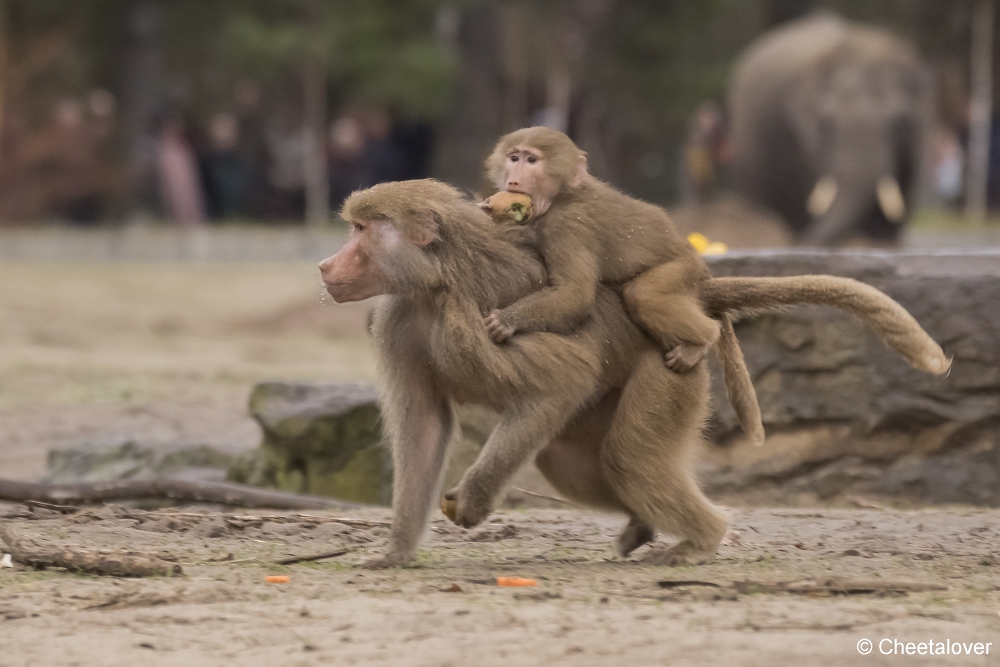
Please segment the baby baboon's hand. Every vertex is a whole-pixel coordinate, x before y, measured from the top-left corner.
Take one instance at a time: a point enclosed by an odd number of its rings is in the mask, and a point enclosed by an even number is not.
[[[515,333],[515,328],[501,321],[500,311],[494,309],[484,320],[487,331],[494,342],[498,344],[505,342]]]

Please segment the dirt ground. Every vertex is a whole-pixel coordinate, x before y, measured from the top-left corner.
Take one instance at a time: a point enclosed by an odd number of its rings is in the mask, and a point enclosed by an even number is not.
[[[218,665],[239,663],[255,665],[761,665],[996,664],[1000,643],[999,511],[992,510],[856,511],[733,510],[734,530],[712,564],[668,569],[614,557],[610,546],[621,520],[583,511],[536,510],[497,513],[486,526],[465,532],[436,518],[415,567],[373,573],[353,566],[383,548],[387,510],[351,511],[352,525],[330,520],[346,514],[315,513],[268,521],[187,510],[143,512],[110,506],[72,516],[8,506],[5,523],[23,539],[96,548],[127,547],[175,558],[184,570],[182,577],[132,580],[23,569],[0,569],[0,665]],[[935,642],[993,643],[987,655],[879,655],[879,644],[886,638],[906,643]],[[880,584],[888,590],[829,595],[777,592],[770,584],[843,581],[856,589]],[[348,549],[343,557],[279,567],[277,559]],[[509,575],[536,578],[536,588],[499,588],[494,578]],[[872,655],[860,655],[857,644],[865,638],[875,643]],[[289,584],[266,584],[269,574],[288,574]],[[664,581],[700,582],[664,588]]]
[[[23,537],[64,545],[149,551],[177,559],[185,574],[177,578],[125,579],[0,567],[0,667],[35,665],[258,665],[368,664],[389,665],[736,665],[995,664],[1000,639],[1000,511],[959,508],[910,511],[733,509],[734,531],[711,564],[687,568],[653,567],[614,556],[610,545],[623,520],[576,510],[505,511],[492,516],[488,525],[467,533],[436,518],[416,567],[384,572],[359,571],[354,565],[383,547],[389,511],[373,510],[266,520],[225,518],[217,508],[149,512],[111,507],[65,516],[0,504],[0,520]],[[35,480],[43,474],[48,449],[122,437],[241,450],[256,446],[260,434],[245,410],[248,393],[257,380],[372,381],[375,369],[364,331],[369,305],[336,306],[322,300],[313,264],[22,264],[0,264],[0,477]],[[882,638],[911,642],[993,642],[988,655],[879,655]],[[312,555],[342,548],[351,550],[336,559],[286,566],[272,564],[287,555]],[[832,579],[855,586],[851,594],[802,593],[802,581],[821,584]],[[497,588],[495,576],[533,576],[535,588]],[[265,584],[267,574],[289,574],[289,584]],[[876,642],[872,656],[857,652],[862,638]],[[697,585],[661,587],[664,580],[701,582]],[[331,521],[344,515],[363,520],[362,524]],[[872,592],[872,582],[888,582],[890,589]],[[799,592],[780,590],[789,581]]]
[[[312,381],[373,381],[374,365],[364,331],[371,304],[338,305],[322,295],[315,263],[242,264],[153,263],[141,264],[53,263],[14,263],[0,265],[0,477],[35,480],[44,473],[47,450],[86,442],[131,438],[149,442],[204,444],[233,452],[257,446],[260,431],[247,414],[247,398],[254,383],[265,380]]]

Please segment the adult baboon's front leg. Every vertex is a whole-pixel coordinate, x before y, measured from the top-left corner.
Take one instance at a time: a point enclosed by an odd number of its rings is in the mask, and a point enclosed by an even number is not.
[[[518,469],[560,432],[589,395],[589,388],[586,393],[571,391],[560,397],[550,397],[533,401],[533,405],[523,405],[505,412],[489,437],[474,464],[467,470],[456,488],[446,494],[446,498],[456,502],[454,523],[467,528],[480,524],[492,511],[497,498]]]
[[[393,519],[389,543],[385,554],[365,562],[363,567],[380,568],[406,565],[412,560],[438,496],[449,444],[459,428],[453,409],[448,401],[428,387],[417,389],[393,406],[384,405],[384,419],[391,435],[394,470],[393,495]]]

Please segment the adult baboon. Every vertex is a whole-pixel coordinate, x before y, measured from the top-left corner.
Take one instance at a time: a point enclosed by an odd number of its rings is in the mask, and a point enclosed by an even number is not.
[[[633,324],[616,293],[598,285],[592,315],[569,335],[535,332],[512,337],[507,345],[495,345],[482,325],[482,316],[548,284],[543,265],[533,252],[515,242],[481,210],[448,185],[428,180],[381,184],[351,195],[341,213],[355,228],[342,250],[319,265],[328,292],[340,303],[389,294],[376,312],[373,333],[383,390],[382,405],[395,465],[392,532],[387,553],[367,565],[375,567],[402,565],[411,561],[439,490],[449,443],[457,436],[456,402],[482,403],[500,413],[499,423],[453,493],[456,523],[468,527],[482,522],[513,473],[534,454],[542,472],[567,499],[627,514],[630,521],[617,543],[623,556],[651,539],[656,529],[681,537],[681,542],[669,550],[653,550],[646,558],[654,563],[698,563],[712,556],[727,527],[725,517],[703,495],[690,471],[708,408],[708,376],[705,362],[680,375],[663,365],[660,347]],[[899,305],[874,288],[846,279],[816,276],[799,279],[728,279],[708,282],[704,303],[711,313],[799,302],[833,302],[860,314],[895,348],[924,362],[937,354],[946,365],[940,349]]]

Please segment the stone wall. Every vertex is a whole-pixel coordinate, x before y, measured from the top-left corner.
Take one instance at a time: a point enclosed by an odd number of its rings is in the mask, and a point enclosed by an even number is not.
[[[740,322],[736,329],[758,392],[768,439],[762,448],[746,444],[724,392],[719,368],[713,368],[715,414],[700,472],[707,490],[715,499],[734,504],[835,504],[875,497],[892,504],[961,503],[1000,506],[1000,254],[990,252],[918,254],[859,251],[771,251],[733,253],[709,259],[714,275],[772,276],[823,273],[856,278],[882,289],[905,306],[954,359],[951,375],[939,378],[912,369],[853,316],[828,307],[801,307]],[[380,446],[375,392],[371,387],[268,384],[256,388],[250,408],[264,430],[263,446],[251,463],[234,469],[231,478],[298,491],[328,494],[365,502],[388,502],[392,464]],[[449,488],[473,460],[496,418],[487,411],[465,405],[461,412],[464,441],[454,450],[445,485]],[[516,485],[544,493],[551,491],[532,466],[519,476]],[[515,491],[513,503],[527,498]]]
[[[949,377],[934,377],[911,368],[854,317],[828,307],[802,307],[741,322],[736,327],[756,387],[768,436],[765,446],[757,449],[742,442],[735,417],[722,389],[721,373],[712,373],[717,410],[703,472],[708,489],[715,496],[738,501],[797,504],[848,499],[856,495],[881,495],[900,502],[961,503],[1000,505],[1000,252],[891,253],[887,252],[790,250],[734,253],[709,259],[716,276],[776,276],[823,273],[855,278],[878,287],[903,304],[954,360]]]

